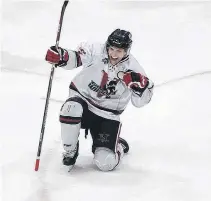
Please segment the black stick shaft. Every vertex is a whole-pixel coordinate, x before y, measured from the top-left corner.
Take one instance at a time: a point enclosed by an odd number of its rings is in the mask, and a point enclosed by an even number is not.
[[[38,171],[39,167],[41,151],[42,150],[42,146],[44,135],[45,128],[47,115],[49,102],[51,92],[52,84],[54,73],[55,68],[56,67],[52,66],[50,75],[46,99],[44,112],[42,124],[40,136],[38,148],[36,161],[35,166],[35,171]],[[57,48],[59,47],[59,43],[61,31],[63,20],[64,13],[67,5],[69,1],[67,0],[65,1],[64,1],[61,12],[59,23],[57,34],[56,42],[56,46]]]

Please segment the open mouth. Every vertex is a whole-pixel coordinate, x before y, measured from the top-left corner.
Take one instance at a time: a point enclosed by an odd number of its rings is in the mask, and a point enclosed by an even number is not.
[[[118,57],[114,57],[110,56],[110,59],[114,61],[118,61]]]

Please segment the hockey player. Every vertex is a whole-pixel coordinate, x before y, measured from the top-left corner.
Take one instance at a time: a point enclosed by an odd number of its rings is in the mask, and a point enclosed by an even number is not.
[[[92,151],[94,155],[94,162],[100,170],[105,171],[113,170],[119,163],[124,153],[127,153],[129,149],[128,143],[120,137],[121,126],[120,115],[125,109],[130,100],[135,107],[141,107],[150,102],[153,92],[153,83],[147,78],[143,69],[130,53],[132,42],[132,36],[130,32],[121,29],[117,29],[109,35],[105,44],[92,44],[82,43],[76,51],[72,50],[67,50],[60,47],[57,49],[53,46],[48,49],[46,56],[46,60],[56,66],[69,70],[82,66],[84,66],[80,73],[74,77],[69,87],[69,97],[63,105],[60,112],[61,132],[62,141],[65,152],[63,156],[63,164],[67,166],[74,165],[78,156],[79,148],[79,142],[78,140],[80,129],[90,130],[91,135],[93,140]]]

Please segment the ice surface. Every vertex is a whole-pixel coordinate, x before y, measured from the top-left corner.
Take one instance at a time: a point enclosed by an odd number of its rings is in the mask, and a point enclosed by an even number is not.
[[[43,99],[46,95],[50,65],[44,61],[46,49],[55,42],[56,33],[62,1],[6,1],[2,2],[2,32],[0,88],[0,163],[1,167],[0,184],[0,198],[4,201],[67,201],[71,200],[80,201],[90,200],[97,201],[196,201],[211,201],[211,175],[211,95],[210,91],[211,81],[211,38],[211,2],[128,2],[105,3],[78,1],[70,1],[65,14],[60,44],[64,47],[74,48],[81,41],[90,40],[105,41],[108,34],[115,28],[120,27],[130,30],[133,34],[134,42],[132,51],[156,85],[155,92],[150,104],[140,109],[134,108],[130,104],[122,116],[122,137],[126,138],[130,145],[130,152],[123,160],[121,166],[112,172],[104,173],[97,170],[92,164],[91,141],[90,137],[85,141],[83,131],[80,137],[80,154],[75,168],[69,174],[61,164],[61,158],[62,148],[60,138],[60,126],[58,120],[59,112],[62,102],[68,97],[68,86],[71,79],[80,69],[74,71],[56,70],[51,97],[54,101],[50,102],[39,171],[35,172],[34,167],[45,101]]]

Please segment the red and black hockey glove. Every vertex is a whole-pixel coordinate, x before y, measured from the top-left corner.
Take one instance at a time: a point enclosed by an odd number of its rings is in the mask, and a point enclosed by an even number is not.
[[[141,95],[148,86],[149,84],[149,80],[148,78],[144,76],[139,73],[132,72],[128,72],[124,74],[123,79],[123,80],[127,86],[133,90],[136,94]]]
[[[66,66],[69,59],[69,56],[67,50],[64,49],[59,47],[57,51],[57,49],[56,46],[51,46],[48,50],[46,55],[45,60],[49,62],[50,63],[55,65],[55,67],[61,67]]]

